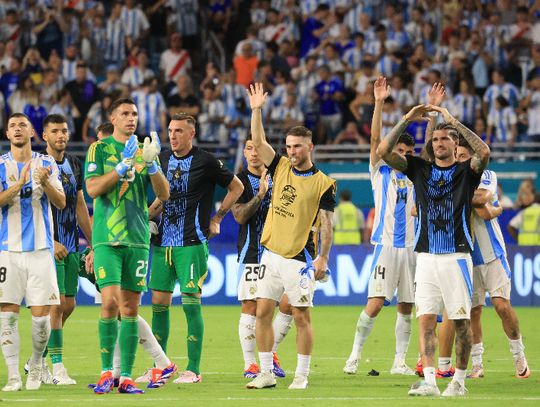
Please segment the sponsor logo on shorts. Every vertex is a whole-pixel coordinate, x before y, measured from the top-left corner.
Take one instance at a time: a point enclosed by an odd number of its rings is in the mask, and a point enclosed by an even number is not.
[[[2,344],[2,346],[7,345],[12,345],[13,343],[11,340],[7,339],[6,341],[2,342],[1,346]]]
[[[305,295],[304,295],[300,297],[299,302],[302,303],[308,303],[309,301],[308,297]]]
[[[56,295],[55,294],[54,292],[49,298],[49,300],[56,300],[58,299]]]
[[[460,307],[456,312],[456,316],[465,316],[467,315],[465,309],[462,307]]]
[[[98,276],[100,279],[104,279],[106,276],[106,272],[104,268],[102,267],[101,266],[98,270]]]
[[[194,285],[193,281],[190,281],[187,285],[186,283],[186,288],[195,288],[195,283]]]
[[[143,279],[142,278],[139,282],[138,284],[137,282],[137,286],[144,286],[146,285],[146,281]]]

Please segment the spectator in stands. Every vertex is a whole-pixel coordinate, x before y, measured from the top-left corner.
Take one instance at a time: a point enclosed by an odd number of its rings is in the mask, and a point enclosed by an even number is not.
[[[121,78],[120,73],[118,68],[116,64],[112,64],[107,66],[106,71],[106,76],[104,81],[99,84],[99,90],[104,94],[111,94],[116,93],[120,96],[121,95],[126,97],[129,95],[129,91],[128,87],[121,82]]]
[[[23,74],[19,77],[16,90],[11,94],[7,100],[11,113],[23,113],[25,105],[32,103],[34,99],[38,94],[35,84],[27,74]]]
[[[13,42],[15,50],[18,54],[21,54],[21,42],[22,32],[18,16],[16,9],[8,9],[6,13],[5,18],[0,23],[0,41],[4,43],[9,41]]]
[[[22,111],[29,119],[38,137],[42,138],[43,128],[43,121],[47,115],[47,112],[44,106],[40,103],[38,90],[34,88],[32,95],[24,106]]]
[[[76,139],[74,138],[80,139],[80,137],[76,137],[76,133],[75,120],[80,118],[80,113],[77,108],[74,104],[70,93],[67,88],[63,88],[58,91],[54,98],[55,104],[50,108],[49,114],[58,114],[66,118],[70,135],[71,138]]]
[[[65,83],[69,82],[75,79],[75,73],[78,60],[78,49],[75,44],[71,44],[66,48],[65,52],[65,56],[62,62],[62,73],[63,79]]]
[[[89,29],[90,42],[92,54],[92,60],[88,62],[91,64],[93,71],[97,74],[101,74],[105,65],[105,58],[108,48],[107,27],[103,15],[97,14],[92,17]]]
[[[4,74],[8,70],[11,65],[11,62],[14,56],[14,46],[13,42],[8,42],[6,43],[0,42],[0,76]]]
[[[382,113],[382,120],[381,137],[385,137],[392,129],[395,125],[401,118],[403,114],[399,106],[395,101],[392,96],[388,96],[384,101]]]
[[[355,98],[349,105],[349,110],[357,122],[358,127],[362,135],[366,138],[370,138],[370,129],[374,106],[373,87],[373,82],[368,82],[363,92],[357,92]]]
[[[22,69],[23,73],[29,75],[32,80],[36,85],[40,85],[43,78],[42,74],[43,70],[47,67],[47,63],[41,58],[37,49],[33,47],[27,49],[27,51],[23,59],[22,64]]]
[[[209,61],[205,67],[205,76],[201,82],[199,89],[202,94],[204,87],[208,84],[212,84],[216,87],[220,85],[220,72],[216,65],[213,61]]]
[[[512,147],[515,143],[517,135],[517,116],[513,108],[503,96],[500,95],[495,98],[495,108],[488,113],[487,126],[487,135],[486,142],[489,146],[494,141],[506,143],[508,147]]]
[[[200,131],[199,134],[199,141],[204,142],[219,142],[224,145],[227,141],[227,131],[224,125],[225,111],[225,105],[218,97],[215,86],[211,84],[207,84],[204,89],[201,111],[199,118]]]
[[[278,126],[285,131],[295,126],[304,126],[304,116],[297,103],[297,99],[295,93],[287,93],[285,97],[285,104],[277,106],[272,108],[271,114],[270,118],[273,123]]]
[[[220,98],[225,104],[226,109],[234,108],[242,117],[249,117],[248,106],[249,102],[247,98],[246,88],[243,86],[236,83],[236,73],[234,68],[223,74],[218,86],[216,90]]]
[[[330,10],[329,6],[326,4],[319,4],[313,14],[304,21],[301,38],[300,49],[300,57],[303,58],[309,54],[311,50],[317,48],[336,20],[335,15]]]
[[[112,6],[110,16],[107,21],[106,26],[106,40],[105,63],[106,65],[115,64],[119,66],[124,64],[126,56],[126,46],[128,38],[125,24],[121,16],[123,4],[119,1],[115,1]]]
[[[122,75],[121,82],[125,85],[132,91],[138,89],[142,84],[145,79],[150,78],[155,76],[154,72],[148,67],[149,61],[147,53],[144,49],[140,49],[137,54],[137,65],[128,67],[125,69]]]
[[[266,44],[264,55],[264,60],[269,63],[274,73],[281,72],[285,75],[289,77],[291,68],[289,65],[286,58],[279,54],[279,48],[276,42],[271,42]]]
[[[129,50],[136,44],[141,42],[148,34],[150,26],[147,18],[145,14],[140,8],[136,7],[136,3],[135,0],[125,0],[125,4],[122,8],[121,13],[121,21],[122,19],[126,32],[127,40],[126,44]]]
[[[251,44],[254,55],[259,59],[257,60],[262,60],[264,56],[264,51],[266,47],[265,43],[258,39],[258,29],[254,26],[249,26],[246,33],[246,38],[238,42],[235,48],[235,56],[242,55],[242,51],[244,44],[249,43]]]
[[[189,53],[183,47],[182,36],[176,32],[170,36],[170,48],[166,50],[161,54],[160,61],[160,69],[165,80],[165,82],[175,82],[179,76],[187,74],[191,71],[192,65],[191,59]]]
[[[527,178],[521,182],[518,191],[516,199],[514,203],[514,209],[521,210],[529,206],[534,202],[536,191],[533,179]]]
[[[454,116],[461,122],[469,128],[473,128],[478,117],[480,117],[482,105],[479,96],[473,93],[473,85],[469,80],[462,79],[459,84],[459,92],[453,98],[450,105]]]
[[[151,131],[155,131],[160,135],[162,142],[166,142],[167,138],[167,110],[164,98],[158,90],[158,83],[157,78],[151,77],[144,80],[140,88],[132,93],[132,98],[136,103],[138,110],[138,137],[149,136]]]
[[[242,54],[234,57],[233,65],[236,73],[237,83],[247,88],[249,84],[253,82],[254,76],[258,66],[259,62],[258,58],[254,55],[252,45],[249,43],[244,43],[242,50]]]
[[[176,87],[171,91],[167,97],[166,102],[168,109],[169,117],[181,113],[185,113],[195,118],[198,116],[200,109],[199,103],[193,92],[193,85],[190,77],[186,75],[181,75],[176,82]]]
[[[364,48],[365,44],[365,37],[363,33],[359,32],[354,34],[353,39],[354,39],[353,46],[345,50],[342,56],[342,60],[345,65],[346,71],[352,74],[355,71],[360,70],[361,64],[365,57],[365,52]],[[350,79],[345,81],[348,86],[350,83]]]
[[[497,184],[498,189],[497,190],[497,198],[499,202],[499,205],[504,209],[512,209],[514,204],[513,203],[511,199],[506,195],[504,193],[502,185],[499,181]]]
[[[342,81],[338,78],[332,75],[328,66],[323,65],[318,68],[317,72],[320,80],[315,87],[315,91],[318,97],[320,110],[320,123],[321,127],[318,136],[319,142],[332,142],[336,137],[342,125],[342,115],[341,102],[344,97],[344,87]]]
[[[522,246],[540,246],[540,193],[536,193],[532,204],[522,210],[513,218],[511,220],[507,228],[510,235]]]
[[[391,96],[397,104],[402,110],[407,111],[414,106],[415,102],[411,93],[407,88],[403,86],[403,81],[402,77],[398,74],[393,76],[391,80]]]
[[[359,133],[357,123],[352,121],[348,122],[343,130],[339,132],[336,138],[333,143],[333,144],[337,145],[342,144],[356,144],[360,145],[363,144],[367,144],[366,139]]]
[[[187,50],[196,50],[199,45],[198,39],[199,31],[198,13],[199,9],[199,0],[167,0],[167,5],[174,13],[168,13],[169,18],[168,23],[171,31],[175,31],[181,34]]]
[[[94,103],[91,107],[84,121],[82,129],[82,141],[89,145],[94,141],[99,138],[97,129],[99,125],[109,120],[109,108],[112,102],[113,98],[110,94],[104,94],[102,98]]]
[[[487,137],[486,130],[486,123],[482,116],[481,115],[476,118],[474,128],[474,132],[484,141],[486,141]]]
[[[489,86],[483,98],[484,106],[484,114],[487,116],[491,111],[495,109],[495,101],[498,96],[503,96],[511,107],[517,107],[519,98],[520,97],[518,89],[512,84],[505,81],[504,72],[498,68],[492,71],[492,80],[493,84]]]
[[[351,192],[344,188],[339,194],[339,203],[334,210],[333,219],[334,228],[333,243],[335,245],[358,245],[362,243],[362,234],[364,227],[365,220],[362,211],[351,202]]]
[[[63,55],[63,32],[67,31],[68,28],[62,16],[61,8],[62,2],[56,4],[56,9],[51,8],[39,9],[40,13],[34,26],[32,32],[36,37],[36,46],[39,51],[41,56],[46,60],[49,58],[50,53],[54,50],[60,55]]]
[[[81,140],[83,119],[87,114],[92,105],[100,96],[99,89],[95,83],[87,79],[87,65],[84,63],[78,63],[76,69],[76,79],[65,84],[67,89],[71,95],[72,101],[80,114],[79,118],[75,118],[75,133],[72,139],[75,140]]]
[[[21,74],[21,64],[20,60],[16,58],[11,58],[11,64],[6,72],[1,75],[0,80],[0,90],[2,93],[5,101],[9,102],[10,96],[14,93],[18,86],[20,80]]]
[[[536,70],[531,76],[529,83],[527,94],[520,104],[522,109],[526,109],[527,115],[527,140],[525,141],[540,143],[540,69],[537,73]],[[540,148],[536,148],[535,151],[540,151]]]

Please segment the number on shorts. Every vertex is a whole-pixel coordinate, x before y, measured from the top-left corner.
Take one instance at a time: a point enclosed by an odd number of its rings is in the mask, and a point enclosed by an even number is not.
[[[259,273],[259,266],[251,267],[253,266],[246,266],[245,280],[249,282],[250,281],[257,281],[257,277]]]
[[[378,265],[377,265],[374,270],[374,279],[377,279],[377,276],[380,276],[381,279],[385,279],[385,274],[386,268],[382,266]]]
[[[0,267],[0,283],[4,283],[6,280],[6,275],[7,271],[6,267]]]
[[[260,265],[258,272],[258,278],[259,280],[263,279],[265,275],[265,271],[266,267],[265,265]]]
[[[136,277],[145,278],[147,273],[147,263],[149,262],[142,260],[140,260],[137,262],[139,265],[136,270]]]

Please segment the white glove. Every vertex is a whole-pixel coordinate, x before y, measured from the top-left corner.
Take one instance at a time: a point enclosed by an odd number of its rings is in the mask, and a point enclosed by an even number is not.
[[[143,160],[147,163],[147,166],[151,166],[151,165],[160,153],[161,149],[160,141],[157,132],[153,131],[151,133],[151,141],[148,137],[144,139],[144,143],[143,147],[142,156]]]

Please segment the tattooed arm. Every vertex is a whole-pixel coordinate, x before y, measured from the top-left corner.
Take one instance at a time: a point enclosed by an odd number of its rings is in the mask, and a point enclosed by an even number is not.
[[[156,198],[155,200],[150,206],[148,211],[150,220],[153,219],[163,212],[163,203],[160,199]]]
[[[266,168],[261,175],[259,186],[259,190],[257,194],[250,201],[246,203],[236,203],[232,206],[231,210],[234,217],[238,224],[244,224],[255,214],[258,209],[268,190],[269,184],[269,174],[268,176]]]
[[[400,136],[405,130],[409,123],[413,121],[422,121],[426,119],[422,116],[427,112],[426,105],[419,105],[414,107],[397,123],[386,137],[381,141],[377,150],[377,154],[391,167],[399,171],[404,171],[407,167],[407,159],[399,154],[392,151]]]
[[[436,111],[442,114],[445,121],[452,126],[461,134],[471,147],[475,153],[471,161],[471,168],[476,174],[481,174],[488,164],[490,155],[490,149],[488,145],[483,142],[481,138],[451,115],[447,109],[437,106],[430,106],[430,110]]]

